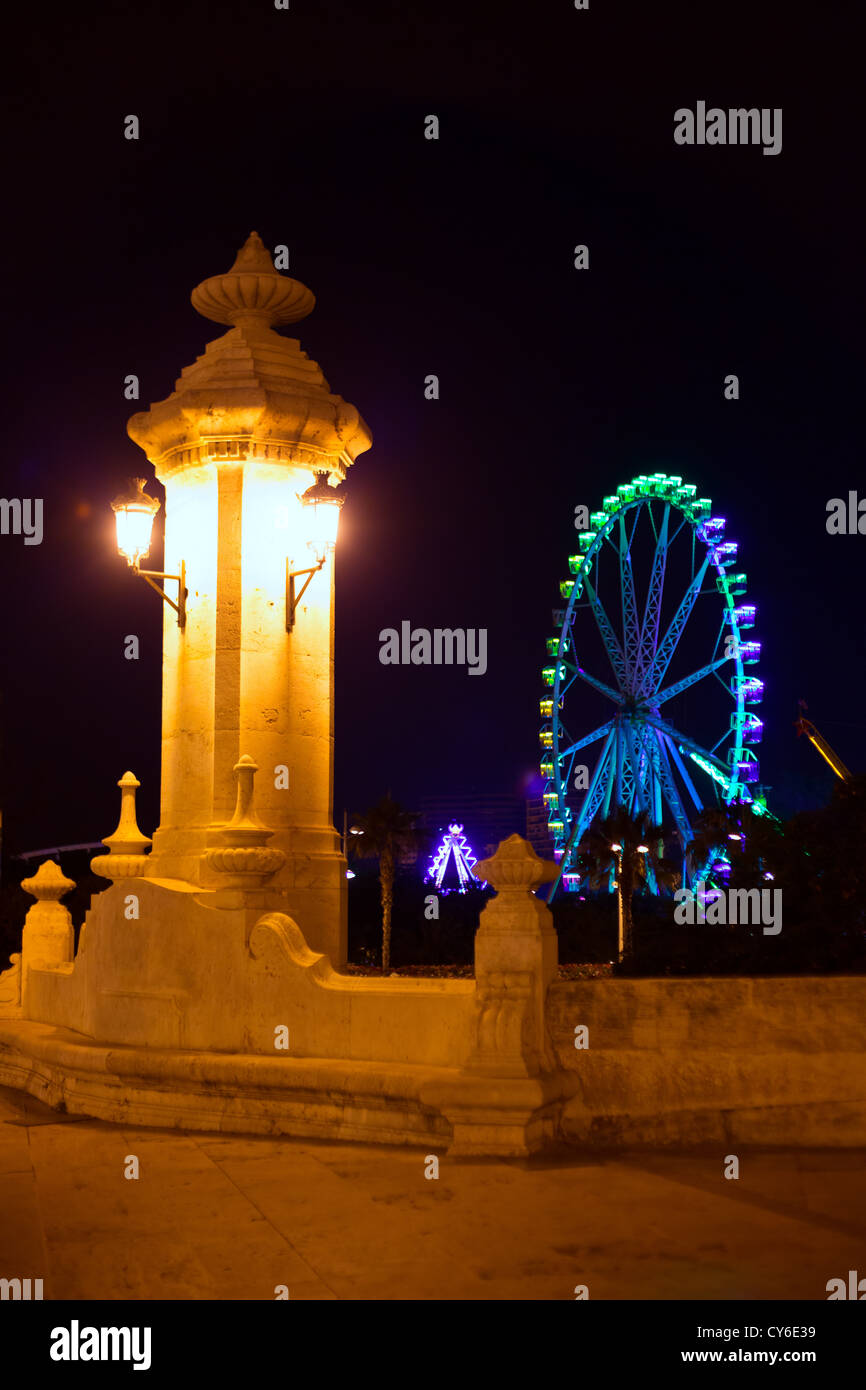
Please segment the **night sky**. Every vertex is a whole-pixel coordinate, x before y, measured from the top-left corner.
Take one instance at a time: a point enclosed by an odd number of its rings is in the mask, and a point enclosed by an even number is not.
[[[826,799],[835,778],[793,727],[798,700],[855,772],[866,767],[863,582],[866,536],[828,536],[826,502],[866,486],[862,457],[862,54],[850,31],[854,7],[683,3],[524,3],[357,4],[236,0],[234,4],[43,6],[30,10],[5,61],[4,497],[44,498],[43,545],[0,535],[3,618],[0,736],[4,834],[9,851],[101,838],[116,826],[119,776],[130,767],[142,781],[139,823],[150,834],[158,819],[161,605],[116,554],[110,501],[131,474],[153,470],[125,433],[128,416],[171,393],[178,375],[221,330],[193,312],[188,293],[204,277],[227,270],[251,229],[291,250],[291,272],[318,296],[313,316],[289,330],[373,429],[373,448],[350,470],[337,557],[336,814],[365,808],[386,789],[411,806],[426,794],[525,791],[537,772],[540,672],[568,555],[576,549],[573,515],[641,472],[678,472],[727,517],[757,610],[765,692],[762,776],[781,814]],[[783,108],[783,152],[770,158],[757,147],[677,147],[673,139],[675,109],[707,104]],[[380,665],[378,631],[407,619],[420,626],[488,629],[488,671]],[[141,661],[123,660],[125,634],[141,635]],[[127,373],[141,377],[141,403],[123,399]],[[589,244],[590,271],[573,269],[575,244]],[[123,139],[126,114],[141,118],[140,141]],[[722,381],[736,372],[741,400],[725,401]],[[424,400],[424,378],[439,375],[441,399]],[[423,138],[428,113],[441,120],[438,142]]]

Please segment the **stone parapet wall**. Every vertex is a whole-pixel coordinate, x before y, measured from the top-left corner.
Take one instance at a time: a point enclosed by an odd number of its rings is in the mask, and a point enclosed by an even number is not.
[[[555,983],[549,991],[547,1017],[557,1061],[577,1082],[576,1092],[563,1109],[560,1133],[571,1142],[614,1145],[730,1143],[851,1146],[866,1144],[866,977],[693,978],[680,980],[605,980]],[[588,1028],[588,1047],[575,1048],[575,1026]]]

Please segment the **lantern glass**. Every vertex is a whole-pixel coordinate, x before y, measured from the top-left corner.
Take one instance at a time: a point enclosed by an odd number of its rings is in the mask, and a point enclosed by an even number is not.
[[[340,512],[341,508],[337,500],[333,502],[321,501],[316,502],[311,509],[312,515],[311,537],[308,544],[320,559],[328,552],[335,549],[337,537]]]
[[[339,519],[343,498],[335,489],[329,486],[326,473],[319,473],[315,484],[304,493],[301,499],[304,506],[306,531],[308,536],[307,544],[320,562],[324,560],[327,554],[335,549],[338,531]]]
[[[154,513],[150,511],[130,507],[116,511],[117,540],[119,552],[126,557],[130,564],[134,564],[137,560],[146,556],[150,548]]]
[[[135,479],[131,481],[129,492],[111,502],[115,512],[118,549],[132,567],[137,565],[139,560],[148,554],[151,543],[153,521],[160,504],[157,500],[144,493],[145,480]]]

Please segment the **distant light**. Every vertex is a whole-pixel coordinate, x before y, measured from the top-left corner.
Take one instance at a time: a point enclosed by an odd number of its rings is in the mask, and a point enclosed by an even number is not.
[[[346,879],[352,879],[356,876],[353,870],[346,870]]]
[[[649,847],[642,844],[637,847],[637,853],[644,854],[649,853]]]
[[[729,833],[728,838],[733,841],[741,841],[744,837],[738,833]]]
[[[773,881],[775,876],[770,872],[766,872],[763,879]]]
[[[611,850],[615,852],[622,852],[622,845],[618,843],[612,843],[610,846]]]
[[[430,860],[424,881],[434,883],[438,891],[445,892],[450,891],[443,883],[449,863],[453,862],[457,872],[459,884],[457,892],[463,893],[474,887],[487,887],[486,882],[478,879],[474,876],[473,868],[477,860],[463,833],[463,825],[456,822],[450,823],[439,846]]]

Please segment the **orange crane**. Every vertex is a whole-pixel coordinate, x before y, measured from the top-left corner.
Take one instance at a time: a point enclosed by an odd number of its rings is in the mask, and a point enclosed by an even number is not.
[[[800,717],[794,722],[798,732],[798,737],[805,734],[810,741],[833,770],[843,781],[847,782],[851,780],[852,774],[832,748],[818,731],[812,722],[804,717],[803,711],[808,708],[805,701],[799,700]]]

